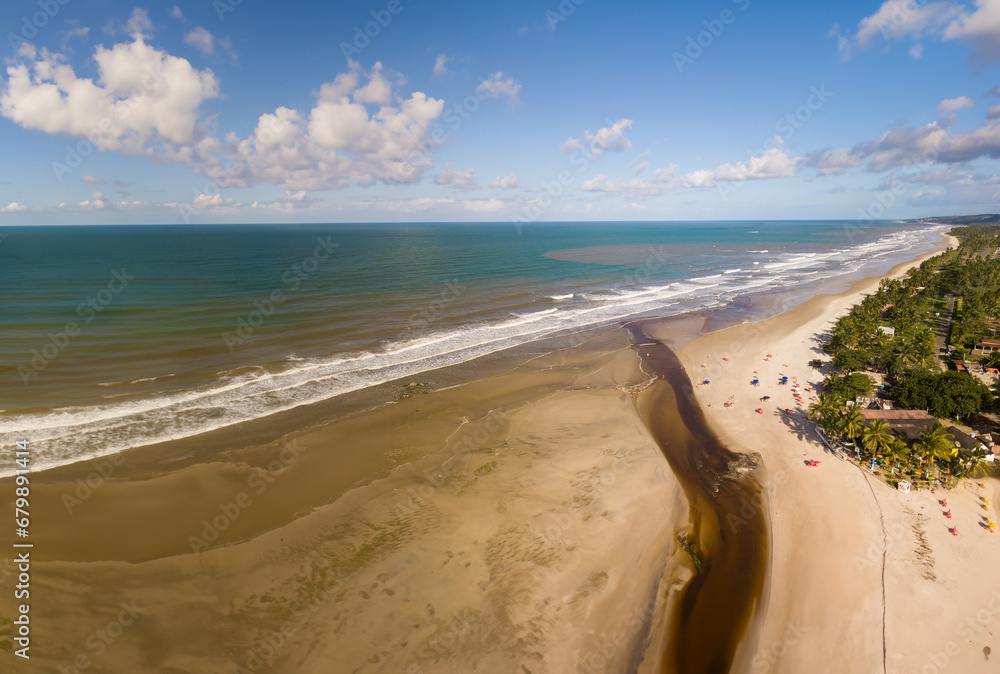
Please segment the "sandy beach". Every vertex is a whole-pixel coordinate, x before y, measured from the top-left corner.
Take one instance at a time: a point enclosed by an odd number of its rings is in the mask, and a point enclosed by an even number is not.
[[[826,357],[819,348],[834,320],[876,287],[879,279],[867,279],[838,296],[818,296],[790,312],[768,320],[745,324],[697,338],[678,350],[693,379],[708,378],[712,384],[697,387],[697,397],[722,440],[734,451],[757,451],[763,456],[762,481],[767,493],[773,542],[765,624],[758,638],[750,672],[829,671],[833,662],[837,671],[892,672],[995,672],[1000,632],[1000,584],[987,573],[1000,552],[1000,539],[980,525],[986,512],[980,497],[988,494],[993,504],[1000,495],[997,479],[988,480],[986,490],[970,479],[951,492],[901,494],[855,466],[826,451],[790,390],[796,381],[807,403],[824,378],[821,372],[809,367],[809,360]],[[946,520],[937,500],[946,498],[955,519]],[[790,376],[790,385],[779,385],[779,376]],[[806,466],[808,458],[821,461],[819,467]],[[953,537],[947,528],[957,525],[960,535]],[[896,276],[913,264],[892,270]],[[760,388],[749,383],[759,376]]]
[[[294,433],[201,457],[191,441],[39,473],[33,477],[33,506],[38,523],[32,566],[33,669],[25,670],[8,645],[0,654],[2,671],[137,672],[463,672],[467,671],[586,672],[671,671],[663,656],[677,627],[669,622],[695,570],[676,537],[691,532],[691,497],[673,474],[648,426],[663,383],[653,383],[626,331],[615,327],[552,340],[542,350],[460,383],[399,382],[396,400]],[[1000,589],[981,579],[1000,550],[1000,539],[979,526],[983,491],[970,482],[947,495],[956,520],[944,521],[935,493],[900,494],[824,451],[780,375],[815,390],[823,376],[808,366],[832,321],[878,283],[866,278],[841,295],[816,297],[782,315],[696,337],[677,352],[696,386],[696,396],[709,424],[731,451],[757,453],[771,548],[766,578],[732,671],[770,672],[837,671],[994,671],[1000,613]],[[732,538],[759,515],[750,505],[718,522],[720,538]],[[12,590],[17,570],[10,555],[0,562],[4,591]],[[945,522],[959,525],[960,537],[950,536]],[[992,500],[1000,500],[996,480],[989,481]],[[672,342],[666,322],[658,338]]]
[[[95,468],[88,463],[35,475],[34,499],[40,533],[34,550],[32,671],[181,672],[259,671],[310,672],[562,671],[577,662],[581,671],[633,671],[647,652],[660,653],[665,630],[656,620],[665,585],[660,584],[675,546],[673,522],[685,522],[687,502],[636,412],[632,394],[647,382],[622,330],[615,329],[527,361],[507,373],[407,398],[263,447],[249,447],[171,470],[117,466],[107,479],[91,480],[91,492],[76,491]],[[7,644],[0,661],[2,671],[24,671]],[[17,574],[8,558],[3,582],[10,590]],[[683,565],[678,565],[678,586],[688,579]],[[83,497],[67,507],[63,494]],[[384,474],[358,482],[357,475]]]

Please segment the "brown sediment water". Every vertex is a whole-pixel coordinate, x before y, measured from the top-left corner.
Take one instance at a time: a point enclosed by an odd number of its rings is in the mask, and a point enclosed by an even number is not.
[[[722,674],[732,671],[740,642],[754,637],[753,623],[758,614],[768,570],[769,553],[767,524],[761,487],[756,478],[736,466],[750,467],[754,462],[727,449],[712,431],[695,399],[690,378],[671,348],[649,337],[637,323],[628,326],[645,371],[657,378],[638,398],[640,413],[688,497],[691,516],[690,532],[681,536],[681,544],[694,559],[695,573],[676,600],[661,672],[681,674]]]

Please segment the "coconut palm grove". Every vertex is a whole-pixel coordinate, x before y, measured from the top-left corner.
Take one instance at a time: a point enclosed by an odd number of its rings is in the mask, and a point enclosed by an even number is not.
[[[1000,340],[996,340],[1000,325],[1000,224],[976,223],[955,227],[951,232],[960,244],[910,269],[903,279],[883,279],[878,289],[836,322],[822,348],[833,360],[822,392],[809,408],[809,418],[814,419],[829,444],[846,451],[894,487],[904,480],[918,488],[940,486],[951,488],[962,478],[984,475],[992,468],[1000,433]]]

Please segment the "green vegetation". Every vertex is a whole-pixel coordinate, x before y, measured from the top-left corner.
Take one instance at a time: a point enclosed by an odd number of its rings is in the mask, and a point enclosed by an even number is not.
[[[875,389],[875,382],[867,375],[860,373],[852,373],[844,376],[831,375],[826,382],[826,389],[831,393],[845,399],[852,399],[865,394],[869,393]]]
[[[932,415],[939,418],[957,419],[967,417],[988,407],[993,402],[993,393],[990,388],[977,379],[964,372],[952,371],[934,373],[929,371],[913,370],[899,380],[890,390],[890,395],[905,407],[912,409],[926,409]]]
[[[991,389],[966,371],[942,371],[936,357],[936,328],[955,349],[952,359],[965,359],[981,339],[1000,335],[1000,226],[976,224],[952,229],[952,233],[960,245],[911,268],[901,280],[884,279],[877,290],[837,321],[823,349],[832,356],[837,372],[826,379],[824,391],[809,409],[809,415],[829,436],[851,443],[858,460],[884,465],[894,477],[899,473],[919,481],[935,471],[945,485],[955,484],[955,479],[987,471],[982,450],[958,451],[951,436],[938,420],[926,428],[914,443],[894,434],[887,423],[879,419],[867,424],[859,409],[844,402],[869,393],[875,384],[863,371],[883,373],[897,407],[926,410],[936,418],[964,419],[997,405],[1000,385]],[[1000,367],[1000,352],[982,358],[988,366]],[[946,334],[949,304],[954,306],[950,334]]]
[[[867,370],[886,374],[892,382],[889,393],[906,407],[927,410],[935,416],[946,418],[968,417],[991,406],[995,399],[988,389],[968,374],[959,372],[939,373],[935,356],[935,335],[930,325],[936,314],[946,314],[949,297],[954,299],[955,312],[949,342],[956,345],[954,359],[963,359],[981,338],[997,335],[1000,330],[1000,225],[976,225],[957,228],[951,232],[960,242],[957,249],[950,249],[909,270],[905,279],[897,280],[884,279],[877,290],[837,321],[824,348],[833,358],[834,365],[847,376],[830,378],[826,383],[829,391],[849,399],[865,393],[858,371]],[[989,363],[1000,366],[1000,353],[989,357]]]

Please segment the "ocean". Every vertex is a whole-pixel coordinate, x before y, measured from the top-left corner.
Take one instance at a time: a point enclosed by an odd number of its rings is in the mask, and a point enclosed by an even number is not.
[[[751,295],[798,290],[802,296],[830,278],[875,275],[931,249],[949,227],[889,222],[860,225],[853,221],[541,223],[517,227],[509,223],[370,225],[0,227],[0,447],[25,437],[31,440],[36,470],[207,432],[490,354],[557,332],[645,316],[721,309]],[[13,463],[5,456],[0,474],[11,474]]]

